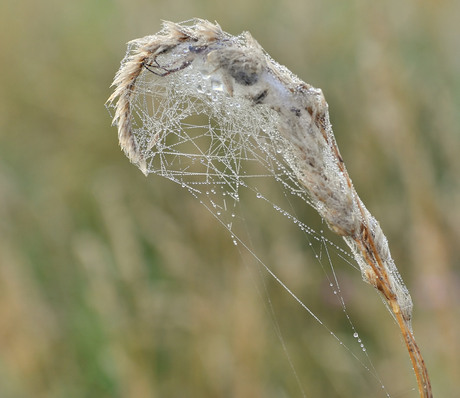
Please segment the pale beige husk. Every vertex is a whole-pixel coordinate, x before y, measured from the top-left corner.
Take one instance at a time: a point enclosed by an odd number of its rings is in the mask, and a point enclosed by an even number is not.
[[[284,157],[300,182],[307,190],[315,208],[326,221],[331,230],[342,236],[351,248],[360,267],[364,280],[374,286],[381,293],[402,331],[416,374],[421,397],[432,397],[429,379],[424,362],[414,338],[411,325],[412,311],[412,300],[390,254],[388,243],[378,222],[365,207],[355,190],[337,146],[329,119],[328,106],[321,90],[303,82],[289,71],[271,59],[248,32],[236,39],[221,30],[220,25],[197,19],[188,24],[165,22],[163,30],[157,34],[132,41],[131,48],[113,82],[115,89],[108,102],[116,102],[113,123],[117,126],[120,146],[132,163],[136,164],[144,173],[148,173],[144,155],[138,145],[132,131],[132,116],[131,99],[136,90],[136,82],[141,72],[147,69],[161,78],[174,73],[182,73],[191,67],[205,70],[223,82],[225,95],[235,98],[241,98],[254,107],[268,107],[279,115],[277,129],[287,142]],[[175,61],[173,65],[160,65],[156,59],[166,54]]]

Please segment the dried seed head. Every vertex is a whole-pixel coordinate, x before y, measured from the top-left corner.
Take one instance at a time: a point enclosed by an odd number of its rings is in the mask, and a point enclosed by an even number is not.
[[[130,42],[128,52],[113,82],[115,89],[108,102],[116,102],[113,123],[117,126],[120,145],[130,160],[145,173],[156,172],[180,182],[180,173],[209,178],[222,177],[224,183],[241,184],[240,166],[232,168],[233,163],[247,160],[264,162],[264,158],[253,154],[244,145],[254,140],[251,150],[260,149],[268,156],[267,167],[273,162],[282,168],[286,165],[293,172],[287,174],[288,179],[298,182],[297,190],[308,192],[312,204],[333,231],[343,237],[352,250],[361,270],[363,278],[377,289],[384,297],[404,336],[413,364],[422,396],[431,397],[431,390],[427,372],[411,330],[412,301],[391,257],[387,241],[378,223],[371,215],[357,195],[339,152],[329,120],[328,106],[321,90],[307,84],[270,58],[248,32],[236,38],[222,31],[219,25],[197,19],[188,24],[164,23],[162,32]],[[185,119],[196,114],[204,114],[220,123],[221,138],[217,136],[209,122],[210,137],[220,145],[217,150],[211,145],[209,153],[205,153],[189,134],[181,135],[168,147],[166,137],[175,131]],[[170,171],[163,162],[157,170],[153,166],[156,158],[165,159],[169,152],[175,158],[193,158],[191,154],[177,152],[177,146],[191,140],[208,169],[197,173],[184,169]],[[283,164],[270,155],[280,153]],[[271,169],[270,174],[277,177],[277,170]],[[260,138],[258,131],[263,129],[265,136]],[[232,145],[225,146],[227,139]],[[208,175],[211,166],[213,175]],[[238,143],[238,152],[234,147]]]
[[[378,223],[369,213],[357,195],[339,152],[329,120],[328,106],[321,90],[307,84],[270,58],[250,34],[246,33],[238,37],[233,37],[223,32],[219,26],[203,20],[195,20],[193,25],[182,25],[165,21],[163,30],[156,35],[132,41],[127,55],[114,81],[115,90],[108,102],[116,101],[114,122],[118,127],[120,145],[132,162],[138,165],[146,175],[150,170],[146,160],[162,135],[170,132],[177,121],[163,119],[154,112],[161,121],[148,121],[150,126],[159,126],[153,132],[146,145],[140,145],[138,136],[133,132],[133,105],[139,94],[149,90],[148,86],[139,85],[138,79],[147,75],[154,81],[155,90],[161,92],[160,86],[175,85],[164,100],[171,104],[184,102],[186,97],[199,98],[203,105],[201,112],[212,114],[223,111],[208,97],[198,94],[204,81],[212,81],[224,96],[220,99],[230,107],[237,106],[247,113],[231,111],[225,120],[230,120],[233,114],[235,125],[240,126],[241,134],[256,135],[250,130],[266,124],[265,129],[281,147],[281,154],[299,182],[308,192],[315,208],[334,232],[345,237],[356,257],[364,279],[383,292],[388,300],[395,299],[404,313],[404,318],[410,321],[412,302],[391,257],[386,240]],[[252,122],[257,119],[259,126],[241,124],[242,117]],[[270,123],[266,122],[266,112],[271,112]]]

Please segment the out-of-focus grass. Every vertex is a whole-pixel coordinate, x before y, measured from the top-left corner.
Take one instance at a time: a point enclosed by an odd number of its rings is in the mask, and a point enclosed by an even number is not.
[[[130,39],[159,31],[161,19],[180,21],[196,16],[218,21],[226,31],[236,34],[247,28],[272,56],[306,81],[323,89],[328,100],[337,138],[355,184],[371,212],[381,221],[400,271],[412,293],[415,304],[414,328],[429,368],[436,396],[455,396],[459,367],[459,206],[460,54],[457,49],[459,2],[393,1],[383,3],[356,1],[235,1],[227,3],[201,0],[40,2],[24,1],[0,4],[0,61],[2,66],[0,104],[0,397],[266,397],[301,396],[270,316],[263,286],[257,279],[257,268],[244,253],[240,255],[214,220],[181,189],[156,177],[145,178],[121,155],[103,103],[110,93],[109,86]],[[299,379],[309,397],[377,396],[379,384],[269,278],[267,288]],[[399,397],[417,397],[408,359],[394,324],[373,291],[361,282],[359,273],[338,262],[347,307],[389,392]],[[283,278],[348,345],[354,342],[341,309],[331,303],[322,273],[305,242],[291,235],[287,226],[275,225],[269,214],[261,214],[260,226],[253,238]]]

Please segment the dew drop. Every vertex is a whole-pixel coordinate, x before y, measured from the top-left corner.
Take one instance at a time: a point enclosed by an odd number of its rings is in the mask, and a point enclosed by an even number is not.
[[[358,334],[356,331],[353,335],[354,338],[358,338]]]

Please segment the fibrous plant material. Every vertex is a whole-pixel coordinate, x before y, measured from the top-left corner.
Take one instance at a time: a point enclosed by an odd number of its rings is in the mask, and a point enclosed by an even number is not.
[[[426,366],[414,337],[411,324],[412,301],[392,258],[384,235],[377,220],[370,214],[355,191],[336,143],[329,119],[328,106],[321,91],[304,82],[269,57],[249,33],[234,37],[222,31],[219,25],[202,20],[193,20],[191,24],[177,24],[165,21],[163,30],[157,34],[132,41],[113,83],[115,89],[108,101],[115,106],[114,123],[118,128],[119,142],[127,157],[146,174],[154,172],[186,185],[193,194],[199,185],[218,178],[234,188],[229,194],[237,195],[238,184],[244,185],[248,176],[240,169],[242,160],[260,162],[275,178],[279,179],[276,169],[286,166],[290,186],[294,186],[299,195],[308,194],[309,202],[318,212],[332,231],[341,236],[350,247],[361,270],[363,278],[380,292],[401,329],[414,368],[421,397],[432,397],[432,392]],[[209,135],[194,137],[188,133],[194,126],[185,119],[205,113],[209,118]],[[188,182],[182,178],[188,174]],[[211,201],[214,207],[221,206]]]

